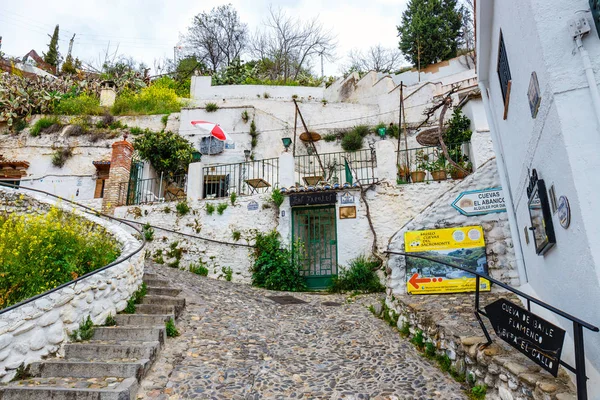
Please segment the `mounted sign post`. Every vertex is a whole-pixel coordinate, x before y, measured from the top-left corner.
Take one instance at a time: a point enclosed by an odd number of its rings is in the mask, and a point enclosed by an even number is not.
[[[565,331],[558,327],[521,307],[505,299],[500,299],[484,307],[486,313],[497,335],[509,344],[556,377],[558,373],[558,369],[564,341]]]
[[[491,188],[485,189],[462,192],[451,205],[462,214],[468,216],[473,216],[501,212],[506,212],[506,208],[504,196],[502,188]]]

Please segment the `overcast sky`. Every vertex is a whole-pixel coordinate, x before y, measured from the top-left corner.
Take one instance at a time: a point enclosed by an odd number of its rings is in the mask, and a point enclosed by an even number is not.
[[[209,0],[170,0],[166,1],[152,0],[0,0],[0,34],[3,38],[2,51],[11,56],[22,56],[33,48],[41,55],[46,50],[55,24],[60,24],[60,35],[59,50],[63,56],[67,53],[69,38],[76,33],[73,55],[88,62],[94,60],[98,65],[99,55],[105,51],[110,40],[112,52],[119,43],[119,52],[131,56],[153,68],[155,60],[173,56],[173,48],[190,23],[194,15],[222,4],[232,3],[238,11],[242,22],[247,23],[252,33],[264,20],[269,4],[280,7],[289,14],[305,19],[317,17],[338,36],[337,62],[325,64],[325,75],[339,75],[339,65],[351,48],[365,49],[373,45],[381,44],[386,47],[397,47],[397,27],[408,0],[233,0],[229,1]],[[320,73],[320,65],[315,65],[315,72]]]

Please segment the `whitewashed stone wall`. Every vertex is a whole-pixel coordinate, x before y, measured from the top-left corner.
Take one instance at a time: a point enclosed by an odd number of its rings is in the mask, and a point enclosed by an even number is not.
[[[478,170],[463,180],[450,190],[439,197],[435,202],[425,209],[395,234],[389,243],[388,251],[404,252],[404,235],[405,231],[431,229],[473,225],[482,225],[486,244],[486,250],[490,276],[513,286],[518,287],[520,283],[507,214],[503,213],[495,213],[477,216],[464,216],[450,205],[458,196],[462,192],[470,190],[492,188],[501,186],[494,158],[486,163]],[[406,292],[405,265],[405,256],[390,255],[388,262],[388,271],[389,275],[387,283],[389,294],[402,294]],[[418,186],[424,184],[415,184],[411,186]]]
[[[40,298],[11,310],[0,315],[0,380],[6,382],[13,378],[17,368],[22,364],[27,365],[49,354],[60,352],[62,344],[68,341],[68,334],[79,327],[80,323],[89,316],[95,324],[103,324],[108,315],[114,315],[125,308],[127,301],[141,284],[144,266],[143,251],[108,269],[95,274]],[[105,228],[122,246],[120,260],[140,246],[139,242],[122,228],[99,218],[80,213],[76,213]],[[40,195],[34,195],[23,198],[15,206],[5,205],[3,210],[13,212],[30,212],[33,208],[44,207],[54,204],[68,211],[74,211],[67,205],[50,201]],[[0,187],[0,199],[9,199],[6,203],[22,196],[20,192]]]

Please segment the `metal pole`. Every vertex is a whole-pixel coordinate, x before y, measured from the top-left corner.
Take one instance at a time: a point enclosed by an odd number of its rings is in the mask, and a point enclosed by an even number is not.
[[[295,99],[293,99],[297,112],[299,115],[302,123],[307,134],[309,138],[309,142],[310,142],[312,146],[322,171],[324,177],[326,174],[326,172],[322,163],[319,155],[312,139],[312,135],[310,133],[301,113]]]
[[[294,129],[293,148],[293,156],[295,157],[296,138],[297,134],[297,121],[298,111],[296,107],[295,109],[295,114],[294,125]]]
[[[159,186],[159,201],[161,201],[162,187],[163,174],[165,173],[161,172],[161,174]]]
[[[400,91],[399,108],[399,112],[398,133],[397,154],[397,169],[399,164],[400,150],[401,133],[402,119],[402,103],[403,99],[402,98],[403,94],[402,89],[403,91],[403,81],[401,81],[400,86]]]
[[[587,380],[585,366],[584,343],[582,325],[573,320],[574,349],[575,347],[575,364],[576,372],[577,400],[588,400],[587,391]]]

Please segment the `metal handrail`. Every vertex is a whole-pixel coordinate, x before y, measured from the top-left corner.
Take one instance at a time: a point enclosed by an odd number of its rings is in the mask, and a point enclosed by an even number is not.
[[[386,251],[383,253],[417,258],[441,264],[467,272],[476,276],[476,288],[475,313],[490,345],[491,339],[479,316],[481,314],[487,317],[486,313],[479,309],[479,280],[483,278],[527,300],[527,308],[530,312],[530,303],[532,302],[560,316],[573,322],[575,355],[575,368],[561,360],[560,363],[570,371],[576,374],[577,386],[577,396],[578,400],[587,400],[587,377],[585,371],[585,361],[583,341],[583,327],[593,332],[600,332],[599,328],[570,314],[512,287],[485,274],[480,273],[464,267],[421,255],[402,252]]]
[[[122,220],[97,211],[92,208],[42,190],[18,186],[6,183],[2,183],[1,186],[10,187],[16,189],[23,189],[47,195],[59,200],[75,205],[84,209],[84,212],[96,216],[100,216],[125,224],[140,234],[142,241],[142,245],[128,255],[119,257],[114,261],[105,266],[83,275],[71,281],[67,282],[47,291],[0,310],[0,315],[36,300],[61,289],[74,284],[80,281],[121,263],[129,259],[141,251],[147,243],[141,230],[134,225],[125,220]]]

